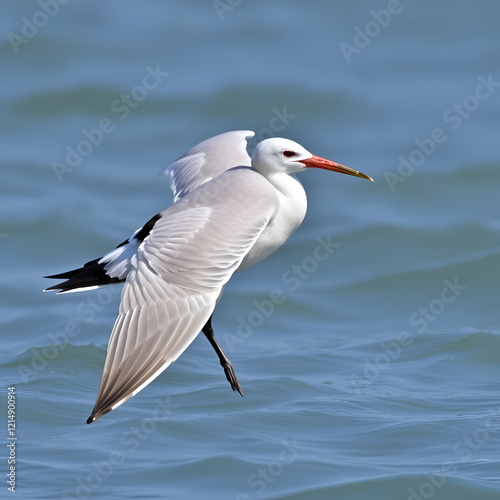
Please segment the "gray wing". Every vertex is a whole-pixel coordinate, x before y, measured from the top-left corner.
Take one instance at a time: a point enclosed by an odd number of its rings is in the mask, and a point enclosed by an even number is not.
[[[246,150],[247,140],[255,136],[254,132],[241,130],[224,133],[208,139],[198,144],[181,156],[163,171],[171,177],[170,186],[174,195],[175,202],[197,187],[213,179],[231,168],[239,166],[251,166],[250,158]]]
[[[91,422],[112,410],[141,390],[177,359],[198,334],[212,313],[217,299],[222,289],[276,212],[278,205],[277,197],[266,180],[249,169],[238,169],[223,175],[188,195],[163,213],[130,261],[131,268],[124,287],[118,316],[110,338],[101,384],[94,409],[87,422]],[[229,184],[234,188],[227,190]]]

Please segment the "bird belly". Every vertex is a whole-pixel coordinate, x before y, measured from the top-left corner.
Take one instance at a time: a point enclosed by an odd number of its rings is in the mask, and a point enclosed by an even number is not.
[[[264,259],[280,247],[288,237],[287,235],[281,242],[272,237],[270,233],[266,234],[267,228],[266,228],[242,261],[238,269],[241,270],[250,266]]]

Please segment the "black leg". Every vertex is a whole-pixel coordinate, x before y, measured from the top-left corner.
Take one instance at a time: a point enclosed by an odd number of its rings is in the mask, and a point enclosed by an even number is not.
[[[230,384],[233,391],[237,390],[243,397],[243,394],[241,388],[231,363],[225,355],[217,342],[215,338],[213,329],[211,324],[212,316],[210,317],[205,325],[202,330],[219,357],[220,363],[224,370],[226,377]]]

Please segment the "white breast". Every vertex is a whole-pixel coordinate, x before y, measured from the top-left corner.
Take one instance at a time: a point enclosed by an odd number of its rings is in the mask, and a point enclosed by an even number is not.
[[[305,192],[301,184],[295,177],[285,174],[278,174],[268,179],[274,187],[279,199],[279,208],[275,216],[264,230],[254,245],[243,260],[238,270],[244,269],[265,258],[284,244],[286,240],[290,237],[301,224],[305,216],[307,209],[307,200]]]

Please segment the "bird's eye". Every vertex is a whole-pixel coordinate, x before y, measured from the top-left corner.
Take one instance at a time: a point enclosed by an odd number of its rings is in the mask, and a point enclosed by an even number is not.
[[[293,151],[287,150],[283,152],[283,154],[284,156],[290,158],[288,157],[293,157],[296,153]]]

